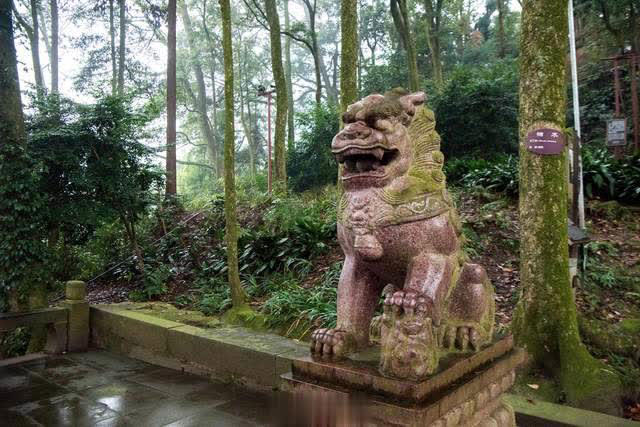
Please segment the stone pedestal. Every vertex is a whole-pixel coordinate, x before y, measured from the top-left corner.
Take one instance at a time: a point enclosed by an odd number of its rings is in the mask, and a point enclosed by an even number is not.
[[[341,420],[335,420],[328,425],[433,426],[443,427],[462,426],[479,426],[510,427],[515,426],[515,417],[512,409],[502,401],[502,395],[513,385],[515,378],[515,368],[523,361],[523,350],[513,348],[513,340],[511,336],[496,341],[474,354],[451,354],[441,359],[438,371],[427,379],[417,382],[384,377],[378,371],[378,356],[375,348],[340,362],[324,361],[307,357],[293,360],[292,372],[281,376],[281,389],[291,394],[294,398],[294,406],[303,407],[310,418],[314,418],[319,414],[326,419],[326,411],[316,406],[331,402],[326,409],[332,412],[335,407],[348,408]],[[295,403],[305,400],[304,406]]]
[[[88,347],[89,337],[89,305],[86,299],[86,284],[81,281],[68,281],[65,290],[66,298],[60,305],[68,310],[68,337],[67,350],[71,352],[86,351]]]

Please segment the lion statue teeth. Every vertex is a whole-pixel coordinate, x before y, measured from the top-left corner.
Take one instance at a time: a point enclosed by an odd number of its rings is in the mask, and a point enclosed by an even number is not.
[[[440,150],[440,138],[436,131],[434,113],[424,106],[425,93],[408,93],[398,89],[383,95],[370,95],[350,106],[343,116],[344,127],[333,139],[331,150],[341,166],[340,181],[343,191],[338,209],[338,239],[346,257],[338,286],[338,320],[336,329],[320,329],[312,332],[311,353],[322,358],[338,359],[369,346],[372,338],[381,345],[380,371],[385,375],[417,381],[434,372],[443,353],[454,351],[475,351],[491,340],[495,308],[493,288],[483,268],[467,261],[460,247],[461,229],[456,210],[448,193],[442,169],[444,158]],[[383,315],[372,319],[382,293],[384,297]]]

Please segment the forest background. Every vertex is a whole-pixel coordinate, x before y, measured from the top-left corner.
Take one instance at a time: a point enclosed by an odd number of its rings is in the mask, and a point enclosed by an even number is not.
[[[247,321],[302,339],[312,327],[335,324],[335,287],[341,266],[335,235],[336,164],[327,147],[341,124],[341,2],[327,0],[233,1],[231,15],[235,93],[232,100],[226,99],[221,6],[214,0],[177,1],[176,85],[177,91],[177,202],[167,204],[164,166],[171,147],[165,137],[167,118],[167,2],[158,0],[14,0],[14,24],[28,144],[13,163],[2,162],[3,174],[20,178],[0,185],[0,194],[23,194],[18,217],[5,219],[24,226],[3,230],[2,242],[25,242],[19,252],[0,252],[0,310],[42,306],[59,297],[64,280],[87,280],[93,302],[160,300],[211,315],[223,314],[232,304],[227,275],[224,205],[224,166],[225,101],[233,105],[235,170],[238,203],[240,279],[252,310]],[[356,88],[358,97],[399,87],[427,92],[427,104],[434,110],[446,160],[446,173],[464,217],[467,253],[487,265],[498,292],[498,322],[507,329],[519,290],[517,258],[518,243],[515,201],[518,195],[518,104],[521,4],[512,0],[365,0],[357,2]],[[640,6],[636,0],[579,0],[574,3],[582,128],[585,189],[591,231],[595,236],[578,300],[584,321],[640,329],[640,310],[637,237],[640,226],[634,209],[640,202],[640,158],[631,145],[622,159],[615,159],[605,146],[606,121],[614,115],[612,62],[601,59],[620,53],[639,52]],[[632,388],[639,386],[638,354],[624,346],[611,353],[611,343],[595,345],[603,337],[591,333],[592,351],[626,375]],[[274,90],[272,117],[274,193],[267,194],[268,108],[264,92]],[[2,336],[0,354],[20,354],[30,342],[28,330]],[[638,71],[621,64],[622,114],[631,119],[632,99],[629,88]],[[273,30],[280,33],[281,46],[273,43]],[[573,110],[567,108],[567,124],[573,126]],[[282,85],[288,96],[278,98]]]

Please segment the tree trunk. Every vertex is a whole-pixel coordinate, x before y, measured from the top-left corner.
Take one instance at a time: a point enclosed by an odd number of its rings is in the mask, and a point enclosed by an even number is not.
[[[440,24],[442,16],[442,0],[435,0],[435,7],[433,3],[434,0],[425,0],[426,19],[427,41],[431,57],[433,80],[437,89],[441,89],[444,83],[443,77],[441,57],[440,40],[439,31],[440,33]]]
[[[276,113],[274,147],[275,169],[274,181],[278,185],[280,190],[286,191],[286,161],[285,144],[288,100],[287,91],[287,86],[282,59],[281,39],[279,18],[275,0],[265,0],[265,9],[269,26],[270,36],[272,71],[275,84],[276,96]]]
[[[50,66],[51,70],[51,92],[55,94],[59,93],[59,73],[58,69],[59,65],[59,33],[58,10],[57,0],[50,0],[51,16],[51,62]]]
[[[126,0],[119,0],[119,52],[118,75],[118,80],[117,89],[118,95],[122,96],[124,93],[124,77],[125,65],[126,43]]]
[[[391,13],[395,27],[401,37],[402,43],[407,55],[408,78],[409,90],[413,92],[419,90],[420,85],[420,81],[417,64],[417,59],[415,42],[410,27],[407,4],[407,0],[390,0]]]
[[[316,28],[316,13],[317,1],[313,0],[313,4],[310,0],[302,0],[305,6],[305,13],[309,23],[309,31],[311,39],[309,49],[313,57],[314,62],[316,87],[315,96],[315,100],[316,104],[320,104],[322,99],[322,81],[320,57],[320,53],[318,47]]]
[[[191,20],[185,2],[181,2],[180,5],[182,18],[187,36],[189,46],[190,58],[190,62],[196,78],[197,94],[195,107],[198,112],[201,132],[207,143],[208,151],[211,163],[213,167],[217,167],[218,161],[218,153],[217,146],[212,128],[208,117],[207,108],[206,89],[203,70],[199,57],[198,46],[196,42]]]
[[[212,101],[211,122],[210,124],[212,139],[208,144],[215,150],[215,157],[216,163],[215,168],[216,172],[216,176],[221,177],[224,172],[223,159],[220,148],[220,140],[218,136],[217,113],[217,101],[216,82],[215,78],[216,74],[216,60],[217,56],[215,52],[215,42],[211,35],[207,25],[206,12],[206,0],[203,5],[202,24],[204,30],[208,41],[210,77],[212,92]]]
[[[292,76],[291,53],[291,41],[289,37],[285,37],[285,74],[287,85],[287,101],[288,105],[287,112],[288,113],[287,120],[287,150],[292,151],[295,146],[294,104],[293,97]],[[284,0],[284,9],[285,31],[290,31],[289,0]]]
[[[0,140],[0,147],[4,144],[23,144],[26,138],[21,100],[16,53],[14,41],[14,34],[12,18],[12,1],[0,1],[0,100],[0,118],[2,137]]]
[[[231,11],[230,0],[219,0],[221,9],[223,29],[224,72],[225,78],[225,137],[224,141],[225,197],[224,207],[225,211],[228,279],[231,290],[232,303],[235,309],[245,304],[246,296],[240,281],[238,267],[238,250],[237,246],[238,240],[236,202],[234,157],[235,153],[234,112],[234,86],[231,23]]]
[[[110,43],[111,59],[112,77],[111,81],[112,87],[112,95],[115,95],[117,91],[117,69],[116,56],[115,33],[115,19],[114,0],[109,0],[109,8],[110,30]]]
[[[357,101],[358,93],[357,79],[359,46],[358,40],[357,15],[357,0],[343,0],[341,3],[341,29],[342,33],[341,40],[341,56],[340,79],[340,103],[342,112],[346,111],[347,106]]]
[[[319,55],[318,61],[320,68],[322,78],[324,82],[324,86],[326,90],[327,102],[331,105],[337,105],[339,100],[339,96],[337,88],[333,85],[325,64],[323,58]]]
[[[498,15],[497,32],[497,37],[498,47],[497,52],[498,58],[504,58],[506,54],[506,38],[505,34],[504,21],[505,15],[507,11],[507,5],[504,0],[496,0],[497,2]]]
[[[34,76],[37,90],[39,95],[43,93],[45,88],[41,65],[39,50],[39,32],[38,9],[39,7],[38,0],[31,0],[31,7],[32,25],[33,33],[31,38],[30,36],[30,43],[34,72]]]
[[[0,100],[0,157],[13,156],[20,153],[18,146],[26,144],[26,137],[24,119],[22,108],[12,17],[12,0],[0,1]],[[7,264],[5,260],[0,269],[9,299],[9,309],[15,311],[20,309],[18,298],[19,292],[28,291],[29,310],[41,308],[46,304],[46,285],[35,275],[36,281],[29,277],[29,272],[18,272],[17,279],[5,276],[6,273],[11,273],[11,269],[20,268],[9,264],[9,271],[5,268]],[[25,239],[3,242],[0,258],[4,258],[8,255],[22,262],[34,257],[33,249],[24,250],[29,244],[24,240],[31,240],[31,246],[36,247],[38,239],[37,233],[29,229],[28,233],[22,233]],[[0,221],[0,230],[17,225],[2,218],[8,213],[7,218],[15,217],[15,205],[25,209],[24,203],[33,200],[30,196],[25,199],[24,195],[3,191],[3,197],[8,194],[9,200],[2,199]],[[37,351],[41,350],[45,335],[45,326],[33,326],[31,330],[30,350]],[[8,181],[16,178],[8,168],[9,175],[3,169],[0,179],[0,186],[6,187]],[[27,264],[27,270],[37,266]],[[25,224],[19,224],[20,228],[26,229]],[[27,209],[22,212],[31,212]]]
[[[514,315],[513,329],[518,344],[524,347],[536,362],[554,373],[571,404],[583,406],[588,405],[595,409],[610,409],[615,404],[604,397],[619,398],[615,376],[605,369],[605,365],[591,357],[579,338],[576,309],[569,277],[568,257],[566,151],[559,155],[540,155],[529,152],[526,148],[527,134],[535,129],[550,128],[562,133],[565,127],[566,99],[566,57],[568,34],[567,1],[528,0],[523,3],[520,66],[520,215],[521,228],[520,245],[522,295]]]
[[[168,0],[168,19],[167,52],[168,57],[167,66],[167,120],[166,139],[167,143],[166,166],[166,194],[174,197],[177,193],[177,176],[176,153],[176,0]]]

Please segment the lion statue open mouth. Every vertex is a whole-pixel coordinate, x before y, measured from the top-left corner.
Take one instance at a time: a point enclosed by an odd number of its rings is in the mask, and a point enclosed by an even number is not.
[[[343,116],[344,128],[333,139],[331,150],[341,166],[340,181],[344,190],[338,208],[338,239],[346,257],[338,288],[338,328],[316,330],[312,335],[311,351],[315,356],[339,358],[370,345],[370,334],[381,344],[380,370],[386,375],[417,380],[435,371],[441,353],[449,351],[475,351],[491,339],[495,307],[492,287],[482,266],[468,263],[460,247],[461,229],[456,211],[446,189],[445,177],[442,171],[444,157],[440,151],[440,138],[435,129],[434,113],[423,106],[425,95],[421,92],[409,94],[396,89],[384,95],[370,95],[350,106]],[[384,314],[371,322],[380,297],[384,293]]]

